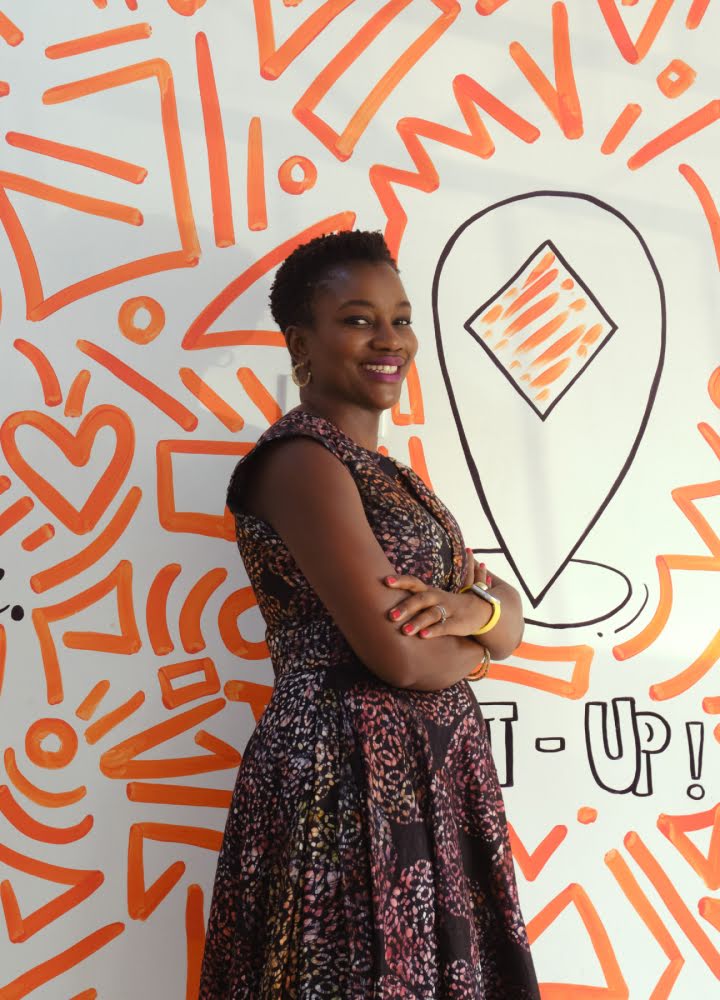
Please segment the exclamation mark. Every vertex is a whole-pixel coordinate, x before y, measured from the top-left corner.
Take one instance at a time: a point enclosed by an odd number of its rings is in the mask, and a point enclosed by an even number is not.
[[[688,786],[687,791],[688,796],[696,801],[704,797],[705,791],[702,785],[698,783],[702,773],[704,738],[704,723],[699,721],[686,722],[686,730],[690,756],[690,771],[693,783]]]

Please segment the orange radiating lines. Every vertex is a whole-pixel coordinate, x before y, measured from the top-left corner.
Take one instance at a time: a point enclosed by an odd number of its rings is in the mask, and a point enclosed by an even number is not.
[[[68,392],[64,412],[66,417],[80,417],[83,411],[86,392],[90,379],[90,372],[84,368],[77,375],[73,381]]]
[[[47,791],[38,787],[22,774],[17,764],[14,748],[8,747],[4,754],[4,763],[9,778],[17,790],[38,805],[51,808],[60,808],[80,801],[87,793],[86,787],[82,786],[62,792]]]
[[[41,383],[45,404],[49,406],[55,406],[62,402],[62,393],[57,376],[50,362],[44,353],[33,344],[22,339],[17,339],[12,343],[16,350],[28,359],[35,369]]]
[[[22,548],[26,551],[34,551],[42,545],[54,537],[55,530],[52,524],[46,523],[27,536],[21,543]]]
[[[201,886],[197,884],[188,885],[185,916],[187,967],[185,1000],[196,1000],[199,994],[202,959],[205,946],[205,921],[203,909],[204,898]]]
[[[101,680],[95,685],[77,708],[75,714],[80,718],[87,721],[91,718],[110,687],[110,682],[107,680]]]
[[[482,158],[489,158],[494,153],[495,146],[477,109],[478,105],[499,124],[526,143],[533,143],[540,135],[540,131],[467,75],[461,74],[453,79],[453,94],[467,127],[467,133],[421,118],[403,118],[398,121],[396,128],[416,168],[414,172],[381,164],[372,165],[369,174],[371,183],[388,220],[385,237],[393,255],[397,258],[402,237],[407,221],[407,215],[392,185],[399,184],[428,193],[436,191],[440,184],[440,178],[434,163],[421,142],[422,137]]]
[[[181,368],[178,373],[184,385],[227,429],[234,433],[242,429],[244,425],[244,421],[241,415],[220,396],[199,376],[190,368]]]
[[[677,945],[632,873],[629,867],[618,851],[612,850],[605,854],[605,862],[622,891],[669,960],[668,964],[656,984],[648,1000],[667,1000],[685,961],[680,952]]]
[[[696,951],[716,977],[720,979],[720,954],[693,916],[669,878],[636,832],[631,831],[624,837],[624,843],[627,849],[653,886]]]
[[[250,119],[248,132],[247,155],[248,159],[247,168],[247,196],[248,228],[253,231],[263,230],[267,228],[267,214],[264,172],[264,160],[262,134],[262,125],[259,117],[255,116]]]
[[[11,146],[82,166],[137,184],[142,183],[147,175],[147,169],[132,163],[92,151],[86,148],[69,145],[17,132],[8,132],[5,139]]]
[[[525,282],[526,289],[508,306],[503,318],[507,318],[515,313],[538,294],[551,284],[558,275],[558,269],[552,269],[544,274],[536,281],[528,286],[528,281]],[[488,313],[488,322],[494,322]]]
[[[18,45],[24,40],[24,34],[4,13],[0,13],[0,36],[4,39],[6,43],[13,47]]]
[[[105,946],[121,934],[125,928],[124,924],[117,922],[105,926],[87,936],[70,947],[34,967],[0,988],[1,1000],[21,1000],[46,983],[72,968]]]
[[[167,601],[170,587],[181,571],[181,564],[168,564],[158,571],[149,589],[146,607],[146,623],[151,644],[154,651],[157,655],[163,655],[173,650],[174,646],[167,624]]]
[[[34,502],[28,495],[21,498],[0,514],[0,536],[13,527],[29,513],[34,507]]]
[[[83,838],[92,827],[94,821],[92,815],[87,815],[80,822],[69,827],[62,828],[43,824],[33,818],[18,804],[7,785],[1,785],[0,790],[0,811],[13,826],[29,838],[51,844],[66,844],[75,842]],[[0,993],[0,997],[4,998],[4,994]]]
[[[105,218],[135,226],[142,226],[144,221],[141,212],[136,208],[118,203],[96,198],[53,186],[15,173],[0,171],[0,188],[11,190],[53,203],[59,204],[77,211]]]
[[[120,44],[149,38],[152,34],[151,24],[146,23],[134,24],[74,39],[49,46],[45,51],[46,57],[50,59],[60,59]]]
[[[85,741],[92,746],[113,729],[133,714],[145,702],[145,695],[143,691],[138,691],[125,702],[116,708],[106,713],[89,726],[85,732]]]
[[[632,170],[638,169],[666,151],[707,127],[720,119],[720,99],[712,100],[702,108],[678,122],[641,147],[638,151],[629,158],[627,165]]]
[[[232,790],[228,790],[182,785],[170,785],[161,783],[141,782],[130,781],[126,787],[127,796],[130,801],[157,804],[184,805],[226,809],[230,806],[232,799]]]
[[[686,21],[686,27],[690,30],[694,30],[700,25],[709,5],[710,0],[693,0]]]
[[[582,113],[573,70],[567,10],[563,2],[555,2],[552,7],[553,35],[553,49],[555,80],[554,87],[532,57],[520,43],[514,41],[509,48],[510,54],[516,64],[560,126],[564,135],[569,139],[581,138],[584,132]]]
[[[30,580],[30,585],[35,593],[42,593],[77,575],[96,563],[111,548],[124,532],[138,507],[142,494],[140,487],[134,486],[130,490],[109,523],[91,543],[78,553],[55,565],[32,576]]]
[[[282,416],[282,412],[276,401],[251,369],[246,367],[240,367],[237,372],[237,378],[251,400],[264,416],[268,423],[272,424]]]
[[[651,697],[655,700],[664,700],[675,697],[686,691],[710,672],[720,657],[720,630],[714,637],[706,648],[694,662],[684,670],[666,681],[651,685],[649,692]],[[720,481],[716,484],[720,490]]]
[[[625,138],[634,124],[642,113],[642,108],[639,104],[629,103],[624,108],[608,132],[601,146],[601,152],[606,155],[612,154],[618,147]]]
[[[227,570],[220,568],[216,568],[203,575],[192,588],[183,604],[179,618],[179,628],[181,641],[186,652],[191,653],[203,650],[206,644],[201,629],[201,616],[210,597],[227,578]]]
[[[199,32],[196,37],[196,61],[201,103],[207,148],[215,242],[218,247],[226,247],[234,245],[235,241],[232,212],[232,202],[227,153],[222,117],[211,55],[207,38],[204,32]]]
[[[706,185],[693,168],[687,164],[681,164],[678,168],[679,172],[690,185],[699,200],[710,230],[718,266],[720,269],[720,213],[710,192]]]
[[[559,329],[565,322],[569,314],[569,310],[565,310],[548,322],[543,325],[530,336],[520,343],[515,349],[514,354],[526,353],[534,349]]]
[[[196,429],[198,421],[194,414],[171,396],[137,371],[103,348],[87,340],[79,340],[75,343],[81,351],[103,366],[124,383],[136,391],[158,408],[185,430],[190,431]]]

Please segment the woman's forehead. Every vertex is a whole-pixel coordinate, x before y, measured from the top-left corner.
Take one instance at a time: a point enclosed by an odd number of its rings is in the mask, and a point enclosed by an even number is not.
[[[406,296],[399,276],[393,267],[385,262],[374,263],[366,262],[349,262],[336,265],[329,269],[317,283],[314,297],[318,302],[323,299],[328,302],[347,299],[372,301],[379,300],[405,300]]]

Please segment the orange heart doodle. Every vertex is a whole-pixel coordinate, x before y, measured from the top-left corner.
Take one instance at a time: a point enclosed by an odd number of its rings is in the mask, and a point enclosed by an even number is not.
[[[0,428],[0,443],[8,463],[40,501],[72,531],[77,534],[87,533],[95,527],[120,488],[128,473],[134,452],[135,435],[132,421],[122,410],[107,404],[96,407],[87,414],[74,434],[46,414],[36,411],[21,411],[10,415]],[[22,426],[33,427],[48,437],[75,467],[87,466],[98,431],[103,427],[112,427],[116,437],[115,449],[109,464],[95,485],[83,506],[79,510],[22,457],[15,440],[17,429]]]

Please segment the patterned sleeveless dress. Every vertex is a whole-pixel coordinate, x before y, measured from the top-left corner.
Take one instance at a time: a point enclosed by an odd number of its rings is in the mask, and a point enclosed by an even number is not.
[[[539,992],[519,903],[502,799],[485,726],[469,684],[463,680],[442,691],[423,692],[389,687],[362,665],[270,524],[243,510],[244,487],[256,455],[274,441],[301,434],[322,443],[353,475],[371,528],[398,574],[412,573],[434,587],[457,592],[464,577],[466,553],[456,520],[410,468],[356,444],[332,423],[296,408],[276,422],[237,466],[228,491],[228,504],[235,516],[239,549],[264,618],[275,677],[272,697],[246,747],[232,799],[216,873],[201,976],[200,1000],[536,1000]]]

